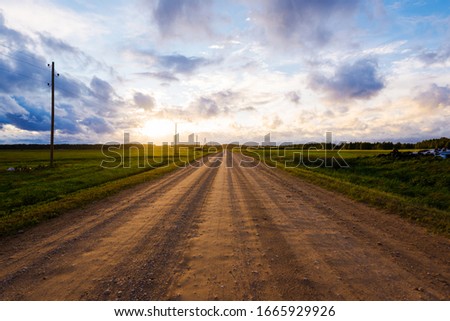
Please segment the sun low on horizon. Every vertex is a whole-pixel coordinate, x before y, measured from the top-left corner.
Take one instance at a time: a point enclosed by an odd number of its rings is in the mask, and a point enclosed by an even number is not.
[[[394,141],[411,142],[450,135],[450,2],[446,0],[411,1],[407,0],[334,0],[330,1],[280,0],[245,1],[191,0],[118,0],[103,2],[56,0],[19,1],[3,0],[0,7],[0,144],[48,143],[50,130],[50,63],[54,61],[58,75],[55,80],[55,143],[103,143],[122,140],[126,131],[134,141],[160,143],[173,140],[176,126],[182,140],[193,134],[201,141],[214,141],[219,143],[261,141],[268,132],[276,142],[298,142],[323,141],[326,132],[332,132],[337,141]]]

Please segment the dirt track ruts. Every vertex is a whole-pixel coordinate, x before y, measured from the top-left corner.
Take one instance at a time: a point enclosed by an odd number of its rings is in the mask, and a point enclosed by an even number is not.
[[[305,182],[281,171],[263,166],[251,167],[249,162],[239,166],[243,156],[226,152],[210,159],[208,165],[183,168],[161,178],[138,186],[41,224],[20,234],[0,239],[0,300],[332,300],[450,300],[450,239],[429,234],[426,230],[394,215],[382,212]]]

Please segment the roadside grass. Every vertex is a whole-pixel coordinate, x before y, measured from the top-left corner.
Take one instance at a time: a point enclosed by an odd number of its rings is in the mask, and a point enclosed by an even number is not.
[[[341,151],[340,154],[348,167],[343,167],[336,165],[339,160],[335,152],[314,151],[308,156],[301,151],[288,150],[281,154],[276,150],[252,150],[248,155],[253,157],[257,155],[269,165],[278,167],[306,180],[326,188],[346,195],[355,200],[363,202],[409,219],[425,226],[431,231],[450,236],[450,160],[439,159],[432,157],[424,157],[405,159],[395,159],[389,156],[377,157],[376,155],[389,153],[389,151]],[[318,165],[326,159],[328,163],[334,166],[327,167]],[[331,162],[332,156],[336,157],[335,161]]]
[[[179,153],[174,157],[172,152],[154,150],[149,159],[147,149],[144,154],[132,148],[123,158],[124,152],[119,152],[128,168],[121,166],[119,162],[110,162],[108,166],[117,168],[107,168],[99,166],[105,157],[100,150],[55,150],[55,168],[47,167],[48,159],[48,152],[40,150],[9,151],[5,150],[0,151],[0,235],[8,234],[35,224],[49,218],[54,217],[65,211],[82,206],[88,203],[102,198],[129,187],[151,180],[176,169],[186,163],[208,154],[208,150],[196,150],[192,149],[180,149]],[[15,167],[15,171],[6,171],[11,167]]]

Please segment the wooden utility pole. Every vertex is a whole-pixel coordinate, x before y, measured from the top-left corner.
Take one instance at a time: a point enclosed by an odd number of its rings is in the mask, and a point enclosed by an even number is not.
[[[51,65],[52,70],[51,79],[51,129],[50,150],[50,166],[53,167],[54,157],[54,119],[55,105],[54,107],[55,99],[55,82],[54,84],[55,76],[55,65],[53,61]]]

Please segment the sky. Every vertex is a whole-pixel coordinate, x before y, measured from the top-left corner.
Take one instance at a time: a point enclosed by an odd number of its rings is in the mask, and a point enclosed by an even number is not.
[[[326,132],[332,132],[335,141],[391,141],[412,142],[450,135],[450,0],[233,0],[122,0],[100,1],[76,0],[1,0],[0,8],[0,144],[29,143],[48,143],[50,135],[51,70],[47,65],[54,60],[58,76],[55,80],[55,143],[98,143],[121,142],[125,132],[130,134],[132,141],[162,143],[172,141],[176,122],[181,141],[187,141],[188,134],[195,133],[201,142],[205,140],[219,143],[261,141],[268,132],[274,142],[324,142]]]

